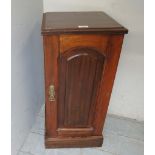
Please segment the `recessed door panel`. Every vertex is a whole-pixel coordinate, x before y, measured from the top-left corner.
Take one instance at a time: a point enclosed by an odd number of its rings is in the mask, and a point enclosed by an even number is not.
[[[87,128],[92,126],[93,117],[93,113],[95,108],[96,99],[102,74],[104,63],[104,57],[101,53],[96,50],[92,48],[86,47],[76,47],[78,48],[73,48],[65,52],[60,55],[58,63],[59,63],[59,87],[58,110],[58,117],[59,115],[58,122],[59,128],[78,128],[80,127]]]

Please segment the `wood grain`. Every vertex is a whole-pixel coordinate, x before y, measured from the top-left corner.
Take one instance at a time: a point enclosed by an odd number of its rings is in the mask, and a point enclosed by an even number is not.
[[[116,36],[112,36],[109,43],[107,51],[106,63],[102,77],[102,80],[100,90],[98,97],[96,106],[96,110],[94,122],[94,135],[101,135],[102,133],[103,128],[105,119],[107,112],[109,104],[109,102],[111,94],[114,81],[117,69],[117,67],[121,51],[124,35],[120,35]]]
[[[82,48],[75,48],[60,55],[60,72],[59,77],[60,81],[59,94],[59,119],[60,117],[59,127],[84,127],[91,126],[92,120],[88,120],[93,117],[90,116],[93,114],[89,112],[92,111],[93,113],[93,108],[96,101],[97,88],[99,88],[99,83],[101,79],[103,64],[104,66],[104,56],[97,51],[91,48],[86,48],[80,47]],[[66,92],[64,93],[61,92]]]
[[[103,12],[48,12],[43,14],[42,30],[42,34],[45,35],[49,35],[57,33],[57,34],[64,33],[70,33],[74,34],[81,33],[89,33],[116,34],[123,34],[128,32],[128,30],[121,25],[112,18],[105,13]],[[84,28],[79,28],[79,26],[87,26]]]
[[[44,59],[45,65],[44,63],[45,77],[45,119],[46,135],[49,136],[56,137],[57,135],[57,100],[58,82],[58,67],[57,63],[59,47],[58,44],[58,36],[54,35],[55,36],[45,36],[43,37],[44,45]],[[50,85],[54,85],[56,94],[55,96],[56,100],[54,101],[49,101],[49,87]]]
[[[105,55],[108,41],[109,41],[109,35],[102,35],[98,34],[100,35],[89,34],[85,35],[81,34],[77,35],[73,34],[71,36],[71,34],[69,35],[60,35],[60,52],[62,53],[72,48],[77,47],[82,47],[82,46],[86,47],[90,47],[95,48],[104,55]]]
[[[86,136],[84,137],[89,136],[91,136],[93,132],[94,129],[91,127],[87,127],[89,128],[58,128],[57,132],[58,130],[58,136],[63,137],[81,137]]]
[[[46,138],[45,140],[45,144],[46,148],[67,148],[65,147],[70,148],[75,148],[80,147],[78,148],[87,147],[101,147],[103,142],[103,137],[101,136],[91,136],[87,137],[75,137],[71,138],[73,137],[61,138]]]
[[[44,51],[45,84],[45,144],[46,148],[67,147],[94,147],[101,146],[103,142],[102,132],[109,104],[110,98],[120,56],[124,35],[128,31],[126,29],[104,13],[102,12],[83,12],[81,13],[48,13],[44,14],[42,28]],[[49,101],[49,89],[50,85],[54,85],[55,91],[55,101]],[[88,28],[78,29],[76,24],[85,24],[88,23]]]

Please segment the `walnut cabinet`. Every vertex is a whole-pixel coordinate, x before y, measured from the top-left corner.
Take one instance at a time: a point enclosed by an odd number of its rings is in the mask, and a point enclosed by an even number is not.
[[[43,14],[42,31],[44,51],[45,86],[45,144],[46,148],[69,147],[94,147],[101,146],[103,142],[103,137],[102,132],[107,111],[114,81],[115,76],[123,42],[124,34],[128,32],[128,30],[119,24],[109,16],[102,12],[51,12]]]

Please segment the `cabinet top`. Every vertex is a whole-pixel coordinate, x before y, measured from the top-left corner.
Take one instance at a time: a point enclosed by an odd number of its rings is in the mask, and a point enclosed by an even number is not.
[[[128,30],[117,22],[112,18],[105,13],[103,12],[48,12],[43,14],[42,27],[42,33],[43,35],[47,35],[55,33],[99,33],[119,34],[123,34],[128,33]]]

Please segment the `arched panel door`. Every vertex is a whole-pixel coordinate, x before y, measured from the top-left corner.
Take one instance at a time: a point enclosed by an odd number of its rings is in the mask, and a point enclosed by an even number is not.
[[[69,50],[65,52],[60,55],[58,63],[59,67],[59,84],[58,111],[58,128],[91,128],[94,114],[96,99],[99,88],[99,83],[100,83],[104,65],[105,57],[101,53],[96,50],[92,48],[86,47],[77,47]]]

